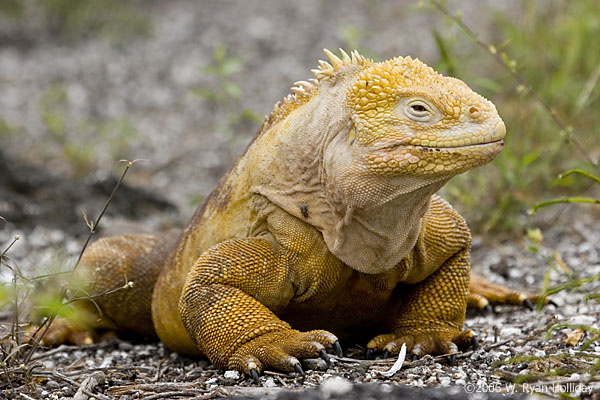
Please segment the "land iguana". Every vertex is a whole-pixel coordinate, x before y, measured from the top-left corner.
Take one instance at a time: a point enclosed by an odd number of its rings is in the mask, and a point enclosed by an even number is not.
[[[91,272],[94,293],[103,293],[121,285],[124,276],[133,282],[133,287],[96,298],[94,303],[82,301],[78,306],[88,310],[89,326],[54,323],[44,342],[90,341],[96,329],[130,330],[148,336],[157,336],[170,350],[190,355],[206,355],[218,368],[239,370],[255,378],[266,368],[303,372],[300,359],[327,357],[326,350],[341,352],[340,341],[367,340],[367,353],[397,354],[404,342],[412,356],[452,353],[476,344],[474,332],[462,329],[467,304],[483,309],[490,303],[531,304],[527,296],[478,278],[470,279],[470,232],[463,218],[436,193],[453,176],[490,162],[502,150],[505,126],[494,105],[456,78],[442,76],[416,58],[400,57],[376,63],[355,51],[340,58],[325,49],[329,62],[319,61],[319,68],[312,71],[317,79],[296,82],[290,94],[265,119],[260,132],[174,242],[161,236],[125,235],[100,239],[85,251],[79,270]]]

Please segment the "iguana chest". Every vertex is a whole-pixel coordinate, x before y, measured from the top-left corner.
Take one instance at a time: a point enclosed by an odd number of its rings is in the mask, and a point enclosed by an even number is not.
[[[307,299],[294,299],[284,308],[277,312],[279,317],[289,322],[293,328],[301,330],[326,329],[341,337],[348,337],[370,335],[372,330],[379,331],[392,320],[389,316],[396,313],[410,289],[410,285],[405,285],[399,282],[404,274],[405,266],[403,262],[393,269],[381,274],[365,274],[352,269],[341,262],[335,267],[339,269],[336,280],[334,284],[325,281],[320,285],[316,287],[314,295]]]

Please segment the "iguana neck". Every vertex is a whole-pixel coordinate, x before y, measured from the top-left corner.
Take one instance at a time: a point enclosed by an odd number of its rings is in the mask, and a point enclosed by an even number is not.
[[[445,184],[446,180],[442,180],[428,185],[408,193],[401,194],[382,204],[369,208],[354,208],[348,207],[340,213],[335,213],[335,229],[326,229],[322,231],[326,243],[331,252],[349,266],[361,272],[372,274],[385,272],[399,264],[406,256],[414,246],[421,230],[421,220],[428,208],[432,194]]]

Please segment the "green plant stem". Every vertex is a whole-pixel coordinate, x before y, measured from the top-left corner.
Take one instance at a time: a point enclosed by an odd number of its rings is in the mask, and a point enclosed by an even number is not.
[[[568,281],[568,282],[556,285],[547,289],[540,295],[539,304],[543,304],[546,298],[551,295],[559,292],[565,290],[581,286],[584,284],[600,280],[600,274],[596,274],[598,275],[594,275]]]
[[[595,181],[596,183],[600,184],[600,177],[594,175],[584,170],[580,169],[573,169],[564,173],[559,176],[560,179],[563,179],[572,174],[579,174],[584,176]]]
[[[567,198],[562,198],[549,200],[541,202],[536,204],[530,209],[529,213],[533,216],[538,209],[542,207],[554,204],[565,203],[583,203],[600,204],[600,199],[591,198],[583,197],[569,197]]]
[[[572,128],[563,121],[551,105],[543,98],[539,95],[522,75],[518,73],[514,67],[507,64],[506,59],[496,52],[495,48],[479,39],[478,35],[459,18],[453,14],[437,0],[430,0],[431,3],[443,14],[451,20],[475,43],[482,48],[497,62],[518,82],[528,91],[531,95],[550,115],[555,123],[565,135],[565,139],[574,146],[587,161],[591,165],[600,173],[600,166],[588,153],[583,145],[572,133]]]

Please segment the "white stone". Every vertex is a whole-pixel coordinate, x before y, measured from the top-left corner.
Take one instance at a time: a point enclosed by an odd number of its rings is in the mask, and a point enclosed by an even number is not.
[[[270,388],[277,387],[277,385],[272,377],[268,377],[263,384],[264,387]]]
[[[450,377],[444,376],[445,377],[440,377],[439,380],[441,386],[449,386],[451,382],[451,381]]]
[[[228,370],[224,372],[224,378],[229,379],[236,380],[240,378],[240,375],[238,371],[234,370]]]
[[[546,356],[546,352],[543,350],[536,349],[538,350],[535,350],[533,354],[535,355],[533,356],[540,357],[544,357]]]
[[[354,385],[350,381],[340,377],[334,377],[326,380],[321,384],[320,389],[323,394],[328,397],[334,395],[338,396],[342,396],[351,391]]]
[[[596,318],[592,316],[588,315],[577,315],[569,319],[569,323],[571,324],[580,325],[588,325],[588,326],[593,324],[596,322]]]
[[[520,335],[522,332],[523,331],[519,328],[513,327],[505,327],[501,329],[501,336],[507,336]]]

